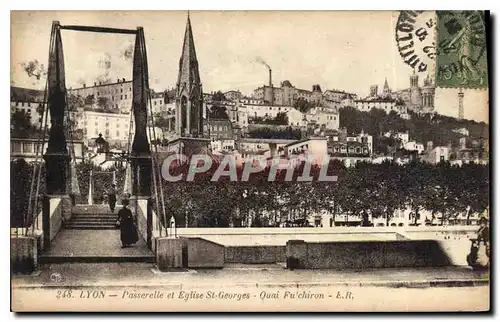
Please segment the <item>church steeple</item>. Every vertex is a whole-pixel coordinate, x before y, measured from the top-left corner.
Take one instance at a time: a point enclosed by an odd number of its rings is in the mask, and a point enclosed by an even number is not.
[[[177,120],[176,133],[181,136],[203,137],[203,95],[194,41],[189,12],[188,13],[181,56],[179,62],[179,69],[178,80],[176,86],[176,115]]]
[[[198,68],[198,64],[192,30],[190,17],[188,12],[188,14],[182,51],[179,63],[179,67],[178,84],[186,83],[187,86],[193,83],[198,84],[200,83],[200,78]]]
[[[391,90],[388,84],[387,78],[385,78],[385,80],[383,90],[383,96],[386,97],[390,96],[391,92]]]

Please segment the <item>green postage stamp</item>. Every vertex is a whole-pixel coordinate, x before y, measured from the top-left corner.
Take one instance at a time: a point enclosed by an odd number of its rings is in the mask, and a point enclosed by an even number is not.
[[[486,37],[484,11],[437,11],[437,39],[436,76],[436,86],[441,87],[470,88],[488,88]]]

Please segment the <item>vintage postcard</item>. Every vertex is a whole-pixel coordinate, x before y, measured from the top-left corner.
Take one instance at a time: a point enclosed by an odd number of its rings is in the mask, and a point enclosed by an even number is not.
[[[200,311],[293,312],[423,312],[455,311],[482,312],[490,310],[490,248],[489,51],[489,12],[474,11],[12,11],[11,16],[10,152],[11,180],[11,310],[16,312],[121,311],[176,312]]]

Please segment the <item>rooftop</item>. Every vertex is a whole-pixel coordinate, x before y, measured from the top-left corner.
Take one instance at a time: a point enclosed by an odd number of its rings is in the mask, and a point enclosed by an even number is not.
[[[44,91],[42,90],[23,88],[19,87],[11,86],[10,90],[11,96],[11,101],[14,102],[18,101],[21,102],[39,102],[43,101],[44,97]]]

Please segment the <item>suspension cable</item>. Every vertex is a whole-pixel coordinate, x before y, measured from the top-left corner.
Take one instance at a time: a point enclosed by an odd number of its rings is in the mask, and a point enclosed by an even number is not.
[[[43,108],[42,117],[40,121],[40,126],[41,132],[37,139],[36,143],[35,152],[35,161],[33,166],[31,182],[28,203],[28,210],[26,216],[30,216],[24,220],[29,218],[33,221],[31,224],[33,232],[34,233],[35,226],[36,224],[38,229],[38,223],[34,224],[39,214],[36,214],[37,207],[41,173],[41,165],[39,165],[39,154],[40,148],[43,153],[43,147],[45,144],[45,140],[47,128],[48,114],[48,104],[47,100],[48,84],[48,76],[45,83],[44,96],[42,103]],[[51,34],[49,42],[49,53],[51,52],[54,45],[56,26],[52,24]],[[32,195],[35,189],[34,185],[35,183],[35,177],[37,177],[37,182],[35,200],[34,199],[35,205],[34,203],[32,207]],[[25,229],[25,235],[28,235],[28,229]],[[42,147],[40,147],[40,140],[42,143]],[[45,121],[44,118],[44,113],[45,115]]]
[[[149,125],[148,128],[149,136],[153,142],[153,146],[155,150],[154,155],[152,152],[152,166],[154,167],[153,180],[155,193],[157,216],[162,216],[165,220],[165,212],[163,191],[161,179],[161,173],[158,165],[157,158],[158,153],[156,133],[155,128],[154,117],[152,109],[151,94],[147,81],[149,76],[148,71],[147,54],[145,44],[144,34],[142,29],[140,29],[139,33],[142,55],[144,57],[143,64],[144,64],[143,68],[144,74],[143,76],[144,84],[147,90],[147,98],[146,105],[149,101],[149,107],[151,118],[151,128]],[[161,221],[157,220],[158,227],[161,237],[162,228]],[[160,188],[160,200],[158,197],[158,184]],[[166,237],[168,235],[168,231],[165,226]],[[163,224],[166,225],[166,220]],[[159,204],[161,203],[161,209]]]
[[[156,143],[152,146],[154,146],[155,152],[154,150],[155,155],[153,159],[154,161],[154,165],[156,174],[158,177],[160,193],[161,209],[162,210],[161,215],[163,218],[166,231],[167,231],[166,227],[168,224],[166,221],[166,213],[164,195],[163,186],[161,178],[161,171],[160,166],[157,159],[159,154],[158,153],[158,143],[156,135],[155,127],[155,123],[153,114],[152,109],[151,98],[149,101],[149,105],[151,116],[153,137],[154,142]]]
[[[38,165],[38,173],[37,180],[35,197],[34,206],[34,219],[38,219],[37,218],[39,214],[38,202],[40,186],[41,179],[42,167],[41,163],[36,162],[35,166],[36,165]],[[43,137],[45,138],[47,129],[48,117],[48,108],[45,108],[45,117],[44,128],[42,132]],[[45,144],[45,139],[43,139],[42,142],[42,151]],[[38,221],[36,221],[37,229],[39,228],[38,225]]]
[[[153,174],[153,182],[156,208],[157,212],[159,210],[158,203],[159,202],[158,197],[158,189],[157,182],[156,171],[154,171]],[[156,165],[155,158],[153,155],[151,159],[152,161],[152,165],[155,169]],[[150,138],[152,137],[151,134],[151,129],[149,125],[148,128],[148,133]],[[157,221],[157,227],[160,231],[160,238],[161,236],[161,226],[160,226]],[[148,94],[148,98],[149,100],[149,96]]]
[[[163,187],[160,164],[159,165],[157,161],[158,155],[158,140],[156,134],[154,115],[152,109],[152,103],[150,98],[149,103],[150,111],[153,128],[152,128],[154,139],[156,144],[154,145],[155,151],[155,155],[156,167],[158,178],[160,190],[160,194],[162,209],[162,214],[164,221],[164,225],[167,237],[168,235],[167,225],[168,226],[166,215],[166,211]],[[146,48],[144,48],[144,53],[146,68],[147,73],[147,57]],[[141,29],[142,33],[142,37],[144,37],[143,31]],[[146,41],[143,41],[144,46]]]
[[[132,107],[133,109],[133,103],[132,103],[129,120],[129,132],[127,144],[127,155],[130,155],[131,151],[132,132],[133,114]]]

